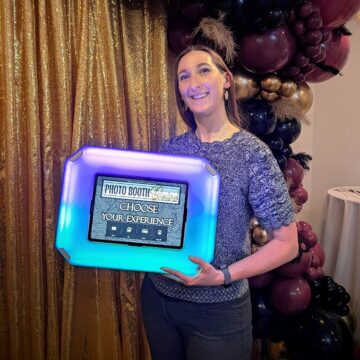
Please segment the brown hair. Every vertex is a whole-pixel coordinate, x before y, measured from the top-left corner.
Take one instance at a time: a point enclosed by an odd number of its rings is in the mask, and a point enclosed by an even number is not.
[[[231,122],[241,127],[244,125],[244,119],[239,113],[237,105],[235,91],[235,87],[232,74],[226,65],[223,59],[217,52],[210,48],[206,46],[202,45],[193,45],[188,47],[180,53],[177,59],[176,64],[175,86],[175,90],[177,105],[181,116],[184,121],[191,129],[196,130],[196,124],[194,116],[192,112],[188,109],[185,110],[185,105],[180,95],[178,79],[177,72],[179,63],[183,56],[184,56],[192,51],[198,50],[199,51],[203,51],[207,53],[211,56],[213,62],[221,73],[225,73],[229,74],[231,84],[229,90],[228,88],[229,97],[227,101],[225,101],[225,107],[227,115],[230,121]]]

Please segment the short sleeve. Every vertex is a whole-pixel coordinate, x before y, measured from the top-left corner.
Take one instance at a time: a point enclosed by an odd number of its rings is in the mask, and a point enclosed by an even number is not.
[[[263,228],[270,231],[290,224],[295,219],[290,197],[283,175],[277,163],[270,150],[265,145],[257,148],[250,159],[249,184],[249,201],[255,215]]]
[[[162,142],[159,148],[159,151],[158,152],[162,153],[166,153],[167,151],[167,146],[168,140],[166,140]]]

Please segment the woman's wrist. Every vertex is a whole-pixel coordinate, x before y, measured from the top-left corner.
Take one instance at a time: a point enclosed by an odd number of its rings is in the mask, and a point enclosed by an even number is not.
[[[216,285],[220,285],[218,286],[224,285],[225,279],[225,278],[224,274],[222,270],[217,270],[216,283]]]

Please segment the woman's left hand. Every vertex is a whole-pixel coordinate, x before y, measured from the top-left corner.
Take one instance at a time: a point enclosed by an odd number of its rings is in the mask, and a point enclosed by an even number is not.
[[[188,276],[176,270],[164,267],[160,269],[164,271],[171,275],[176,277],[175,281],[177,280],[188,286],[205,286],[222,285],[224,282],[224,276],[222,271],[216,269],[209,263],[205,261],[198,257],[193,256],[189,256],[189,258],[193,263],[198,264],[201,269],[198,275],[192,276]]]

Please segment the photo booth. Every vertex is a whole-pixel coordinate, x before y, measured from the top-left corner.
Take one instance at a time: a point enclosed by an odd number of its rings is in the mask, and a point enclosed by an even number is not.
[[[87,146],[81,148],[67,159],[65,166],[56,240],[56,247],[71,265],[151,272],[163,272],[159,267],[167,267],[176,269],[190,276],[197,274],[197,265],[188,260],[189,255],[197,256],[208,262],[212,261],[214,254],[220,177],[206,158],[194,157]]]

